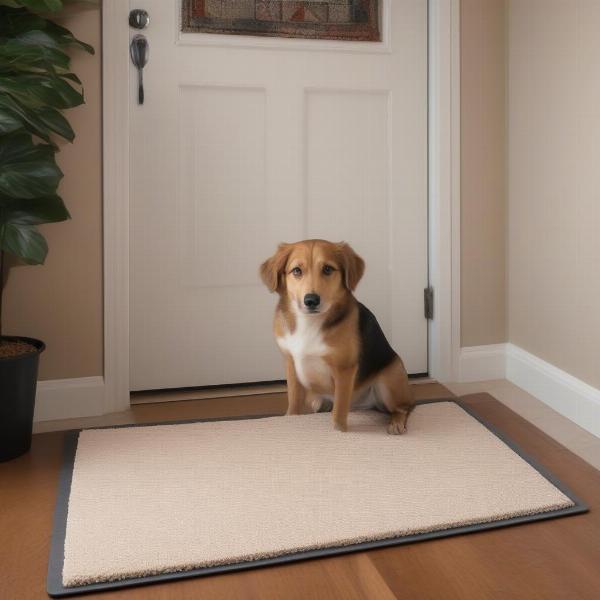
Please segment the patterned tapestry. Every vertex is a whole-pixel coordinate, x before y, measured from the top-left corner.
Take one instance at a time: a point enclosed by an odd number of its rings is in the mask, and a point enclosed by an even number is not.
[[[196,32],[326,39],[372,41],[380,41],[378,5],[380,0],[182,0],[182,31],[190,33]]]

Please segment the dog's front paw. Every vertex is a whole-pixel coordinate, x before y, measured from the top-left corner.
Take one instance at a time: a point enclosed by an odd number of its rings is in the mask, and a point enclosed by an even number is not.
[[[348,422],[338,420],[334,420],[334,429],[342,432],[346,432],[348,430],[347,423]]]
[[[393,421],[389,423],[387,430],[388,434],[394,435],[398,435],[402,434],[406,432],[406,425],[403,423],[395,421]]]

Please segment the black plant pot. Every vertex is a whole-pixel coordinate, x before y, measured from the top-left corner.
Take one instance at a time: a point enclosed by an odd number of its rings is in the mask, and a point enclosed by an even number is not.
[[[45,349],[45,343],[32,338],[2,336],[2,340],[28,343],[35,347],[36,351],[27,353],[12,357],[0,358],[0,463],[17,457],[25,453],[30,449],[31,443],[39,357],[40,353]]]

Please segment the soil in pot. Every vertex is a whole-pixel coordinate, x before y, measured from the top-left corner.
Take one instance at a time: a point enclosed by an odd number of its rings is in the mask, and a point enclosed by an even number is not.
[[[14,341],[0,340],[0,358],[15,357],[32,352],[36,352],[38,349],[34,346],[26,342]]]

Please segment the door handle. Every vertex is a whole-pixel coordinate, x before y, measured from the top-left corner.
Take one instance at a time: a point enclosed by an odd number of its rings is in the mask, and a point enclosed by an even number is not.
[[[132,38],[130,45],[130,55],[132,62],[137,69],[138,75],[138,104],[142,105],[144,101],[143,74],[143,69],[147,63],[148,59],[149,49],[148,42],[145,36],[141,34],[137,34]]]

